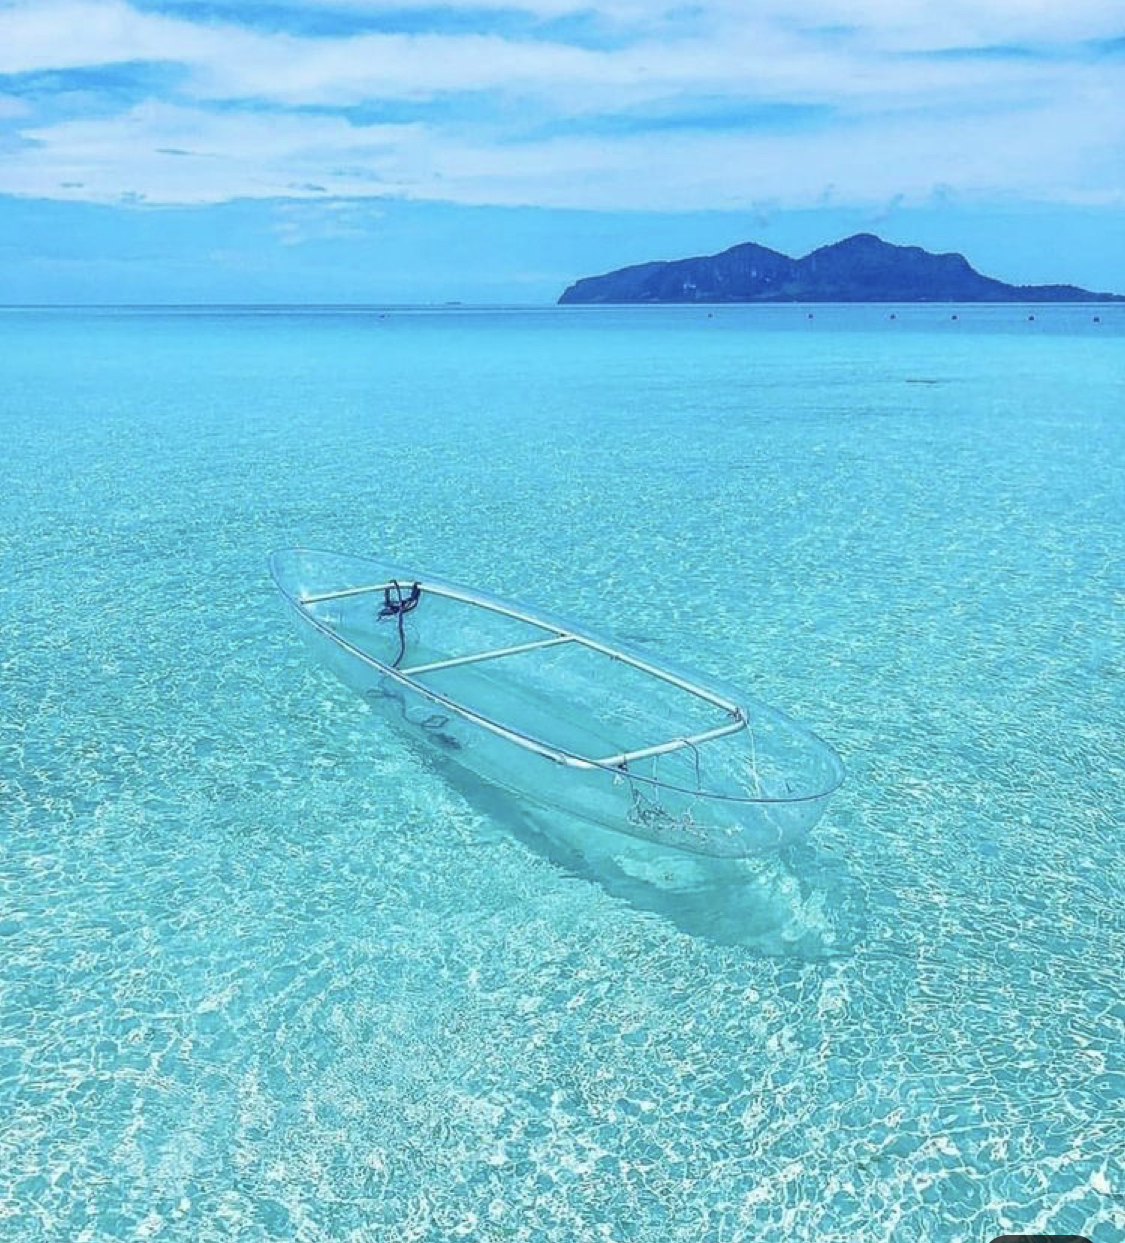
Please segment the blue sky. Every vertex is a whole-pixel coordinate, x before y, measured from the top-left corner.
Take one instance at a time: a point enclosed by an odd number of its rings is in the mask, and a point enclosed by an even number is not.
[[[0,301],[549,301],[575,276],[650,258],[702,253],[750,239],[796,254],[859,229],[935,249],[959,249],[986,273],[1015,281],[1064,281],[1125,291],[1125,11],[1118,0],[705,0],[137,0],[0,0]]]

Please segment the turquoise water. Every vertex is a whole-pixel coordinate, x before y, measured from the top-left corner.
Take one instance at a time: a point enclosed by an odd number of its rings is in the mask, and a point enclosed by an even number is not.
[[[1004,1231],[1083,1232],[1099,1243],[1125,1239],[1125,867],[1121,864],[1125,766],[1125,313],[1119,308],[900,308],[816,308],[553,311],[0,312],[0,1238],[15,1240],[550,1240],[732,1243],[738,1239],[981,1241]],[[364,703],[312,663],[285,623],[265,571],[267,552],[291,543],[379,553],[543,607],[733,682],[811,725],[841,751],[850,775],[809,842],[783,855],[718,866],[531,814],[378,726]]]

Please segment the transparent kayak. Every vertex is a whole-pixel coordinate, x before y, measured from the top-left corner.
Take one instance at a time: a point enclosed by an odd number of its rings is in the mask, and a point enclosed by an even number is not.
[[[317,656],[394,726],[418,736],[470,773],[529,802],[666,846],[709,856],[741,857],[794,842],[810,832],[844,777],[843,765],[831,747],[790,718],[735,691],[571,624],[478,591],[372,559],[296,548],[273,553],[270,569],[301,634]]]

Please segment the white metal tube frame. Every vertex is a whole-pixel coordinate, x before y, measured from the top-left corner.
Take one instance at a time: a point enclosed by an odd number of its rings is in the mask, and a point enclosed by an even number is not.
[[[750,728],[742,706],[645,660],[581,634],[564,631],[532,615],[471,592],[445,584],[407,578],[307,595],[294,595],[282,587],[282,594],[307,622],[335,644],[381,674],[492,733],[556,763],[580,769],[619,772],[632,760],[659,755],[730,735]],[[569,642],[574,642],[643,671],[726,711],[733,720],[721,727],[603,758],[582,756],[511,729],[415,679],[415,674]],[[477,606],[550,632],[551,639],[475,653],[401,670],[374,658],[336,632],[308,610],[308,606],[383,591],[402,581],[417,582],[421,591]],[[688,789],[639,773],[630,773],[630,779],[670,790],[736,804],[777,804],[801,802],[822,797],[820,793],[791,797],[754,797]]]

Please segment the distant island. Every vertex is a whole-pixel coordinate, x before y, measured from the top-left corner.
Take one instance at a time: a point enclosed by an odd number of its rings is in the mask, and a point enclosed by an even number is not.
[[[646,263],[575,281],[559,298],[559,304],[653,303],[931,302],[1057,302],[1124,301],[1124,295],[1093,292],[1070,285],[1013,286],[980,274],[958,253],[933,254],[921,248],[894,245],[863,232],[795,259],[754,243],[745,243],[712,256]]]

